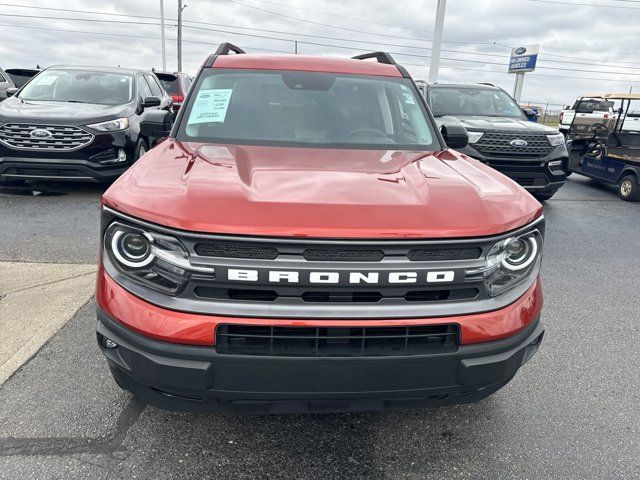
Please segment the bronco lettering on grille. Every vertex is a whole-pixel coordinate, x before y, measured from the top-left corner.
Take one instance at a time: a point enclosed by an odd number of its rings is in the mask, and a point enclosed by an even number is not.
[[[376,285],[381,283],[396,284],[427,283],[446,283],[454,281],[455,275],[454,270],[446,270],[423,272],[409,271],[387,272],[357,272],[315,271],[307,272],[305,279],[301,280],[301,272],[276,270],[277,271],[268,271],[266,281],[270,283],[285,283],[334,284],[365,284]],[[261,278],[260,271],[251,269],[238,269],[228,268],[227,273],[227,281],[258,282]]]

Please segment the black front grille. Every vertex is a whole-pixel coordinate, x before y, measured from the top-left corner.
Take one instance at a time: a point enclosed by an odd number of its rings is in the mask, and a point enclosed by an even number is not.
[[[13,149],[22,150],[55,151],[59,152],[76,150],[85,146],[92,142],[94,138],[93,134],[76,126],[54,125],[20,124],[12,124],[8,123],[0,126],[0,142]]]
[[[545,186],[549,183],[547,178],[544,174],[538,173],[524,174],[521,172],[516,173],[506,172],[501,172],[506,175],[520,185],[525,186],[539,186],[537,187]]]
[[[454,324],[387,327],[290,327],[231,325],[219,325],[216,330],[216,349],[219,354],[240,355],[307,357],[349,357],[421,355],[447,353],[456,351],[459,344],[459,326]]]
[[[203,256],[227,258],[267,259],[270,260],[276,259],[279,255],[277,248],[267,247],[263,247],[255,245],[247,245],[232,243],[225,244],[223,243],[217,244],[199,243],[194,246],[194,251],[199,255]]]
[[[542,157],[547,155],[552,151],[553,147],[545,134],[537,134],[525,133],[514,131],[508,131],[506,132],[485,132],[477,143],[472,144],[473,148],[483,155],[489,157]],[[526,142],[526,146],[515,146],[510,143],[515,140],[522,140]]]
[[[200,286],[195,288],[196,297],[204,299],[231,300],[250,302],[274,302],[280,299],[291,299],[298,298],[307,303],[377,303],[388,298],[403,299],[407,302],[429,302],[470,300],[476,298],[480,291],[476,288],[466,288],[431,290],[416,290],[404,291],[394,294],[384,294],[378,291],[353,291],[347,290],[325,291],[312,291],[298,292],[294,289],[293,291],[281,293],[275,290],[267,289],[249,289]]]

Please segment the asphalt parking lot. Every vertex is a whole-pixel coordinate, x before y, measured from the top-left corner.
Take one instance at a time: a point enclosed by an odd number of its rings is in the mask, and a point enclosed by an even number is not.
[[[0,282],[0,314],[9,322],[8,301],[19,301],[18,294],[28,292],[26,301],[49,312],[48,301],[39,289],[77,280],[83,287],[61,289],[60,295],[71,295],[60,308],[70,319],[58,323],[58,332],[0,387],[0,478],[369,478],[640,478],[640,346],[638,292],[640,206],[619,200],[612,189],[573,175],[554,200],[546,203],[547,232],[543,273],[546,302],[542,317],[548,328],[541,350],[502,391],[478,404],[431,410],[388,411],[383,413],[274,416],[202,415],[163,412],[140,403],[115,386],[94,340],[95,305],[87,292],[97,254],[100,187],[82,187],[65,194],[0,192],[0,272],[7,272]],[[19,271],[41,265],[43,284],[16,285]],[[0,340],[0,354],[11,347]],[[46,274],[59,277],[44,282]]]

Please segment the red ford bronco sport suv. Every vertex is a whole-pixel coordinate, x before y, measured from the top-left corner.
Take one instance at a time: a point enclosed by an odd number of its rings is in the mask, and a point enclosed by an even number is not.
[[[409,74],[387,54],[378,52],[349,59],[248,55],[233,45],[223,44],[205,61],[173,125],[170,112],[148,111],[141,128],[157,137],[168,136],[116,181],[103,195],[101,256],[97,287],[97,341],[118,384],[153,405],[176,410],[236,410],[254,412],[305,412],[374,410],[389,407],[436,406],[481,400],[504,386],[538,349],[545,330],[540,322],[542,296],[539,275],[544,228],[541,205],[517,184],[491,168],[451,149],[466,144],[466,132],[459,126],[440,132]]]

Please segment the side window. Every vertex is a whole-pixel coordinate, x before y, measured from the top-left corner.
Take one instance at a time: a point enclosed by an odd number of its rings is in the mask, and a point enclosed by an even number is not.
[[[161,97],[165,96],[163,90],[156,80],[155,76],[149,75],[145,75],[145,77],[150,87],[153,94],[153,96]]]
[[[143,76],[139,76],[137,81],[138,85],[138,93],[139,97],[143,99],[147,97],[153,96],[152,92],[149,86]]]

